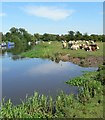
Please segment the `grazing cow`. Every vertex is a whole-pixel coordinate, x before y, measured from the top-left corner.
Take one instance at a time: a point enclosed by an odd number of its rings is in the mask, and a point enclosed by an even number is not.
[[[95,43],[94,41],[90,41],[90,42],[93,46]]]
[[[77,44],[76,43],[76,41],[72,41],[73,45]]]
[[[84,49],[85,48],[85,44],[80,44],[79,47],[80,49]]]
[[[68,48],[72,48],[71,47],[73,44],[72,40],[71,42],[70,40],[68,43]]]
[[[99,46],[97,44],[97,50],[99,50]]]
[[[91,47],[92,51],[96,51],[96,47],[93,46]]]
[[[80,44],[79,47],[81,49],[83,49],[83,44]]]
[[[89,45],[89,41],[85,41],[86,45],[88,46]]]
[[[67,47],[67,42],[66,41],[62,41],[62,45],[64,49],[65,48]]]
[[[92,51],[95,51],[99,49],[99,46],[98,48],[97,44],[92,45],[94,44],[89,45],[91,46]]]
[[[92,50],[91,46],[85,46],[84,49],[86,51],[92,51]]]
[[[99,49],[100,48],[96,45],[98,44],[90,44],[92,45],[85,46],[84,49],[86,51],[95,51]]]
[[[73,50],[77,50],[79,47],[79,45],[72,45],[71,48]]]
[[[80,41],[76,41],[75,39],[74,44],[76,44]]]

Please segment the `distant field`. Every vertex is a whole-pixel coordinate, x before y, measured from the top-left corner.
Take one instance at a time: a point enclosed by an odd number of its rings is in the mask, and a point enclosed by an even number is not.
[[[91,56],[102,57],[103,55],[103,42],[97,42],[98,45],[100,49],[96,51],[87,51],[79,49],[77,50],[72,50],[67,48],[65,49],[62,48],[62,43],[60,42],[55,41],[50,44],[47,43],[49,42],[41,43],[40,44],[35,46],[33,49],[23,53],[21,55],[25,57],[39,57],[43,58],[54,57],[56,55],[62,54],[63,55],[69,54],[69,56],[74,57],[85,58]]]

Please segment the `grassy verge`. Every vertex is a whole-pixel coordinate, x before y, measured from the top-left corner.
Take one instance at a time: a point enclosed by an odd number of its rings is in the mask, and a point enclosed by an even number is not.
[[[66,82],[69,84],[75,85],[82,86],[77,96],[71,95],[67,95],[62,92],[61,93],[56,99],[54,102],[51,96],[49,98],[43,95],[40,96],[36,91],[33,96],[28,98],[20,104],[21,105],[14,106],[10,100],[6,101],[8,102],[3,101],[1,104],[2,108],[0,114],[0,118],[15,118],[13,119],[20,118],[103,118],[103,87],[105,84],[105,80],[102,73],[105,67],[101,67],[97,72],[90,72],[81,77],[77,80],[77,78],[74,78],[71,83],[70,81]]]
[[[61,54],[59,55],[64,55],[68,54],[72,57],[85,58],[90,56],[101,57],[103,56],[103,43],[101,42],[97,43],[100,48],[99,50],[92,52],[93,51],[88,51],[88,52],[84,50],[79,49],[76,51],[77,50],[72,50],[65,48],[67,49],[62,49],[62,43],[60,42],[55,41],[53,42],[50,44],[49,45],[46,41],[46,43],[42,43],[38,45],[36,45],[33,49],[23,53],[21,55],[25,57],[36,57],[40,58],[39,57],[43,58],[47,58],[56,57],[54,56]]]

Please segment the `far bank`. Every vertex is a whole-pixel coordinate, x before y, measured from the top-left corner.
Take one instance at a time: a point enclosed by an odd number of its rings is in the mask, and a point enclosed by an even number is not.
[[[103,56],[104,58],[103,51],[103,46],[104,42],[97,42],[98,46],[99,46],[99,50],[93,51],[87,51],[80,49],[76,50],[72,50],[67,48],[63,49],[62,47],[62,43],[60,42],[54,41],[53,43],[52,41],[50,45],[49,42],[41,43],[35,46],[34,45],[32,49],[22,53],[21,55],[22,57],[37,58],[48,58],[57,62],[61,61],[60,60],[64,61],[68,61],[72,62],[81,66],[97,67],[102,64],[103,64]]]

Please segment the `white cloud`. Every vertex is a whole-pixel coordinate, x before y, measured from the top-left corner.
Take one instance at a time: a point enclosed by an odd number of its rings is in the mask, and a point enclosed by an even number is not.
[[[57,20],[61,20],[66,18],[70,16],[71,16],[74,11],[72,10],[67,10],[63,8],[61,8],[50,6],[51,7],[47,6],[27,6],[24,8],[25,12],[26,12],[31,15],[37,16],[40,17],[46,18],[57,21]]]
[[[59,64],[51,63],[47,63],[39,65],[27,70],[28,71],[24,73],[26,74],[30,74],[28,75],[34,76],[38,74],[42,75],[45,74],[43,75],[48,74],[46,75],[50,74],[54,74],[58,72],[56,71],[60,72],[68,69],[69,66],[68,65],[65,61],[65,63],[60,61]]]
[[[6,16],[6,13],[0,12],[0,17]]]

